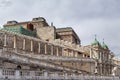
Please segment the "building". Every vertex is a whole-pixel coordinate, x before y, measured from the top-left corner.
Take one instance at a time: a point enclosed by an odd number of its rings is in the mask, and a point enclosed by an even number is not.
[[[113,74],[113,75],[118,76],[120,76],[120,58],[113,57],[115,58],[112,59],[112,61],[114,65],[114,69],[112,70]]]
[[[114,56],[114,54],[110,51],[108,47],[105,43],[104,40],[102,44],[95,38],[95,39],[92,43],[92,44],[87,46],[83,46],[83,50],[87,52],[86,53],[84,56],[87,57],[89,57],[95,60],[95,66],[96,70],[95,68],[95,73],[101,75],[111,75],[112,74],[112,70],[114,66],[113,65],[112,59]]]
[[[61,75],[66,75],[64,74],[71,75],[104,75],[108,76],[112,75],[112,70],[114,67],[112,62],[113,54],[109,49],[107,45],[103,42],[102,46],[96,38],[95,38],[94,42],[90,45],[85,46],[81,46],[81,42],[79,37],[71,27],[61,28],[56,28],[53,24],[49,25],[43,17],[39,17],[37,18],[33,18],[33,20],[31,21],[22,22],[12,21],[8,21],[0,31],[0,65],[1,69],[5,69],[7,71],[3,71],[2,73],[7,74],[15,74],[7,69],[17,70],[21,73],[18,75],[29,75],[30,73],[27,71],[40,71],[44,72],[45,75],[49,73],[61,73]],[[41,75],[40,73],[32,73],[32,74]]]

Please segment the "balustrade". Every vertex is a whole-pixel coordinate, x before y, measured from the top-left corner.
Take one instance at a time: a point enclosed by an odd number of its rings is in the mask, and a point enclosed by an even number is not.
[[[63,51],[65,47],[64,45],[60,46],[62,45],[57,45],[52,43],[46,42],[39,39],[26,36],[22,36],[15,34],[17,35],[10,33],[12,34],[8,34],[7,32],[5,33],[4,34],[4,46],[8,48],[16,48],[17,50],[21,49],[20,50],[26,51],[28,52],[23,54],[30,54],[32,50],[33,55],[34,54],[44,54],[58,56],[64,56],[63,53],[65,51]],[[72,55],[68,57],[78,57],[77,54],[79,51],[79,49],[77,52],[77,49],[74,56],[73,53],[72,54]],[[67,49],[71,49],[72,52],[74,51],[76,50],[74,49],[69,48]],[[66,57],[68,53],[69,55],[69,52],[67,52]]]
[[[35,79],[39,80],[44,79],[70,79],[68,80],[72,79],[87,80],[119,80],[119,77],[105,76],[92,76],[88,75],[84,76],[80,74],[76,73],[78,74],[74,73],[60,72],[56,72],[42,71],[38,71],[24,70],[20,70],[10,69],[0,68],[0,79],[2,79],[7,78],[13,80],[14,79],[18,80],[16,79],[32,79],[30,80]]]

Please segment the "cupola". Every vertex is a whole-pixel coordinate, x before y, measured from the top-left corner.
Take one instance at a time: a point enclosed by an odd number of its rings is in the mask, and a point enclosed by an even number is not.
[[[101,45],[97,39],[96,40],[96,36],[95,34],[95,38],[91,45],[94,46],[101,46]]]
[[[103,38],[102,48],[107,49],[109,49],[107,45],[105,43]]]

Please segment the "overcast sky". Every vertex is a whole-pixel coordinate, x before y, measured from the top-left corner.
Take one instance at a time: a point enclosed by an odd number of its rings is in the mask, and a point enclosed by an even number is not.
[[[107,44],[111,51],[115,53],[117,55],[115,56],[120,56],[120,14],[120,0],[0,0],[0,26],[2,27],[3,24],[10,20],[17,20],[18,22],[23,21],[29,21],[33,19],[31,18],[38,17],[44,17],[50,25],[51,22],[53,22],[55,27],[72,27],[76,32],[80,38],[81,40],[82,45],[89,45],[94,40],[94,36],[95,34],[97,35],[97,39],[102,43],[104,38],[105,43]]]

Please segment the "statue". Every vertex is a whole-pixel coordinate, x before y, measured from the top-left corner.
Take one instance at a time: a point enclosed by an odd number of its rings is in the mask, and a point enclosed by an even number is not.
[[[117,71],[117,67],[114,67],[112,70],[112,75],[115,76],[117,74],[115,72]]]

